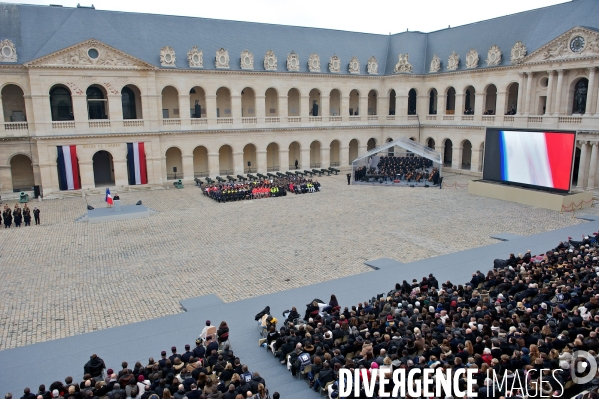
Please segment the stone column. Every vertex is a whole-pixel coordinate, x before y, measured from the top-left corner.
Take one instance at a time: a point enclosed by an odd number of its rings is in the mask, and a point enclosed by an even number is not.
[[[594,87],[595,81],[594,83],[595,77],[595,67],[590,67],[589,70],[588,87],[587,92],[587,96],[586,107],[584,116],[591,116],[592,114],[592,107],[594,99]]]
[[[233,172],[232,176],[234,177],[238,174],[244,174],[243,153],[244,152],[234,152],[233,155]]]
[[[592,144],[591,159],[590,158],[589,175],[587,189],[593,190],[595,187],[595,177],[597,166],[597,162],[598,144],[597,142],[593,142]]]
[[[208,94],[205,95],[206,101],[206,118],[208,119],[208,123],[211,124],[216,123],[217,111],[217,101],[215,93],[210,95]],[[209,171],[212,173],[212,170]]]
[[[548,76],[547,97],[546,102],[545,115],[552,115],[553,91],[553,82],[554,72],[553,70],[547,70]]]
[[[368,119],[367,117],[368,113],[368,93],[366,93],[366,96],[360,94],[358,106],[359,108],[359,113],[360,119],[364,121]]]
[[[288,116],[288,98],[285,94],[285,96],[279,96],[278,99],[278,105],[279,109],[278,110],[278,114],[280,118],[287,118]],[[281,122],[286,122],[286,120],[281,119]]]
[[[179,117],[181,121],[181,130],[190,130],[191,128],[190,100],[190,96],[188,92],[187,94],[181,94],[178,96],[179,112]]]
[[[459,146],[458,147],[454,146],[452,149],[452,161],[451,168],[454,169],[461,169],[462,152],[462,148],[463,147]]]
[[[209,166],[209,173],[210,177],[215,177],[219,175],[220,174],[219,163],[219,153],[217,152],[215,153],[210,153],[208,154]]]
[[[522,115],[524,113],[525,107],[523,98],[523,94],[525,89],[525,74],[524,72],[520,72],[518,73],[519,77],[519,83],[517,99],[517,113],[518,115]]]
[[[531,113],[531,100],[533,81],[533,72],[527,72],[526,94],[525,107],[525,114],[527,115]]]
[[[561,103],[563,84],[563,79],[565,70],[561,69],[557,70],[558,74],[557,85],[556,89],[555,104],[554,109],[553,107],[554,116],[558,116],[561,112]]]
[[[241,113],[242,105],[241,95],[231,95],[231,113],[230,117],[234,118],[233,119],[233,123],[236,124],[241,124],[242,112]],[[224,114],[224,108],[221,112],[220,118],[221,117],[228,117],[230,116]]]
[[[475,95],[475,106],[474,113],[475,111],[475,116],[482,116],[484,112],[486,109],[486,93],[484,92],[476,92]],[[476,119],[480,120],[480,117]]]
[[[126,160],[117,160],[113,159],[113,163],[115,180],[115,186],[120,187],[128,186],[127,164]]]
[[[72,103],[74,119],[77,130],[82,130],[87,131],[89,128],[89,123],[87,107],[87,100],[85,94],[81,95],[72,95]]]
[[[439,94],[438,92],[437,97],[437,115],[445,115],[446,113],[446,101],[447,97],[446,93],[443,93]]]
[[[81,181],[81,185],[82,189],[91,189],[95,188],[95,185],[93,169],[93,163],[91,159],[84,161],[80,159],[79,164],[79,169]],[[115,171],[116,173],[116,168]]]
[[[5,117],[4,112],[2,98],[1,94],[0,96],[0,109],[2,117],[2,118],[0,121],[1,122],[3,123],[7,121],[6,120],[7,118],[9,122],[11,120],[9,119],[7,114]],[[28,121],[29,119],[29,114],[27,113]],[[27,109],[26,112],[28,111]]]
[[[328,147],[321,147],[321,156],[320,158],[321,168],[327,168],[331,166],[330,163],[330,147],[326,146]]]
[[[108,118],[111,124],[111,128],[116,128],[118,129],[123,127],[122,99],[121,94],[117,95],[108,95]]]
[[[12,184],[12,179],[11,168],[10,164],[6,165],[0,165],[0,183],[2,187],[1,191],[12,192],[13,187]]]
[[[496,106],[495,115],[504,115],[507,110],[506,109],[506,99],[507,93],[503,91],[498,91],[497,93],[496,102]]]
[[[257,167],[253,167],[254,174],[257,173],[267,174],[267,154],[266,150],[263,151],[257,151],[256,153]]]
[[[323,121],[327,121],[329,119],[327,119],[330,113],[330,97],[321,94],[321,103],[319,109],[319,114],[323,117]]]
[[[403,117],[405,118],[408,114],[408,106],[409,98],[408,93],[404,93],[406,94],[397,94],[396,97],[396,116]]]
[[[480,151],[481,153],[480,147],[477,147],[473,146],[471,150],[471,162],[470,171],[475,172],[479,172],[479,167],[480,167],[479,163],[480,157]]]
[[[426,115],[429,115],[429,113],[430,97],[427,95],[420,95],[422,96],[417,96],[417,99],[416,110],[421,120],[426,120]]]
[[[265,98],[267,97],[263,96],[265,95],[255,96],[255,116],[257,119],[257,123],[264,123],[266,115],[266,109]]]
[[[279,154],[280,172],[283,173],[287,172],[289,169],[289,148],[287,147],[285,148],[280,148],[279,150]]]
[[[581,141],[581,153],[580,157],[578,175],[577,180],[577,184],[576,189],[584,189],[584,181],[586,173],[586,165],[588,153],[588,145],[587,141]]]
[[[194,172],[194,165],[193,154],[191,155],[182,155],[182,157],[183,179],[184,181],[189,182],[193,181],[194,177],[195,177]]]
[[[341,95],[340,102],[340,116],[342,116],[342,120],[347,122],[348,120],[349,122],[349,103],[350,105],[349,99],[349,95]]]
[[[300,153],[299,166],[300,170],[310,169],[310,147],[305,148],[304,146],[300,149]]]
[[[312,105],[310,102],[310,96],[308,95],[301,95],[300,97],[300,116],[303,117],[309,117],[312,109]],[[301,104],[304,104],[303,107]]]
[[[389,111],[389,97],[387,96],[383,96],[377,95],[376,115],[383,116],[384,116],[388,115]]]
[[[464,113],[464,99],[465,95],[462,93],[456,93],[455,96],[455,108],[454,115],[457,115],[461,117]]]
[[[347,167],[349,164],[349,145],[347,146],[341,146],[340,149],[340,168]]]

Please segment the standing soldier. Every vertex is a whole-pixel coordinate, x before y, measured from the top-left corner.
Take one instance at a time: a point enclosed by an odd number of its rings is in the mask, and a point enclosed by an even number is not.
[[[35,206],[33,211],[35,223],[37,225],[41,224],[40,223],[40,210],[36,207]]]
[[[16,228],[17,227],[21,227],[22,219],[22,211],[18,204],[15,204],[14,210],[13,212],[13,216]]]
[[[351,173],[349,173],[345,176],[347,176],[347,180],[349,186],[350,185],[351,175]]]
[[[25,226],[30,226],[31,217],[31,213],[30,208],[28,208],[27,204],[25,204],[23,210],[23,215]]]
[[[5,228],[10,228],[12,223],[12,212],[8,205],[5,205],[3,214],[4,220]]]

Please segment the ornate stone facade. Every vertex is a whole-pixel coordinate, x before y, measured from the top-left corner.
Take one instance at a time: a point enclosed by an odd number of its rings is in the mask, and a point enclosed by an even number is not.
[[[341,70],[341,66],[340,59],[337,55],[333,55],[330,59],[329,64],[329,71],[333,73],[339,73]]]
[[[479,55],[476,49],[473,48],[467,53],[466,58],[466,68],[471,69],[475,68],[478,66],[479,60]]]
[[[407,53],[405,54],[399,54],[398,57],[398,62],[395,66],[394,69],[394,73],[412,73],[413,69],[412,65],[409,62],[409,54]]]
[[[265,70],[270,71],[276,71],[277,69],[277,58],[275,54],[272,50],[268,50],[265,55],[264,60],[264,66]]]
[[[215,63],[215,67],[218,69],[228,69],[229,67],[229,63],[230,59],[229,56],[228,51],[223,48],[220,49],[216,51]]]
[[[460,57],[455,51],[453,52],[452,52],[447,61],[447,70],[450,71],[454,71],[460,67]]]
[[[241,52],[240,57],[240,65],[241,69],[246,70],[253,70],[254,68],[254,55],[250,51],[246,49]]]
[[[359,74],[360,72],[360,64],[358,58],[355,56],[353,56],[350,61],[348,65],[348,69],[349,73],[355,74]]]
[[[175,67],[176,57],[175,52],[173,48],[169,46],[165,46],[161,49],[160,54],[160,60],[161,66],[171,67]]]
[[[373,56],[368,60],[367,69],[368,74],[378,74],[378,62],[374,56]]]
[[[496,66],[500,64],[501,63],[502,53],[500,49],[497,45],[494,45],[489,48],[487,57],[486,62],[487,66]]]
[[[527,53],[527,49],[525,45],[521,41],[517,41],[511,49],[510,60],[512,64],[517,65],[522,63]]]
[[[440,71],[441,67],[441,60],[435,53],[431,61],[430,66],[429,72],[431,73],[435,73]]]
[[[0,62],[17,62],[17,53],[16,48],[13,42],[8,39],[0,41]]]
[[[290,71],[296,72],[300,71],[300,64],[299,57],[293,50],[287,57],[287,70]]]
[[[203,68],[203,54],[202,50],[199,50],[197,46],[194,46],[187,54],[189,67],[194,68]]]
[[[308,63],[308,68],[310,72],[321,72],[320,59],[319,55],[316,53],[312,53],[309,58]]]

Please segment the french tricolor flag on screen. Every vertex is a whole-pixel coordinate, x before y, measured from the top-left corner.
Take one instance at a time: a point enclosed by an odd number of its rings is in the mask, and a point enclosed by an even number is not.
[[[75,145],[68,145],[64,146],[57,146],[58,158],[59,182],[59,186],[60,190],[77,190],[81,188],[80,183],[78,163],[76,149]]]
[[[501,164],[502,180],[552,188],[562,190],[569,190],[571,174],[572,158],[575,135],[556,132],[535,132],[501,131],[500,139],[501,153]]]
[[[129,185],[136,185],[147,184],[147,175],[145,151],[143,142],[137,142],[133,143],[127,143],[128,159],[128,175]]]

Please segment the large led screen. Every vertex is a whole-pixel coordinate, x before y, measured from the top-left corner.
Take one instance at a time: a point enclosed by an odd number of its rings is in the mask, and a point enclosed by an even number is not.
[[[483,179],[495,181],[514,183],[526,186],[562,191],[569,191],[571,178],[575,140],[575,132],[535,131],[487,129],[486,136]]]

